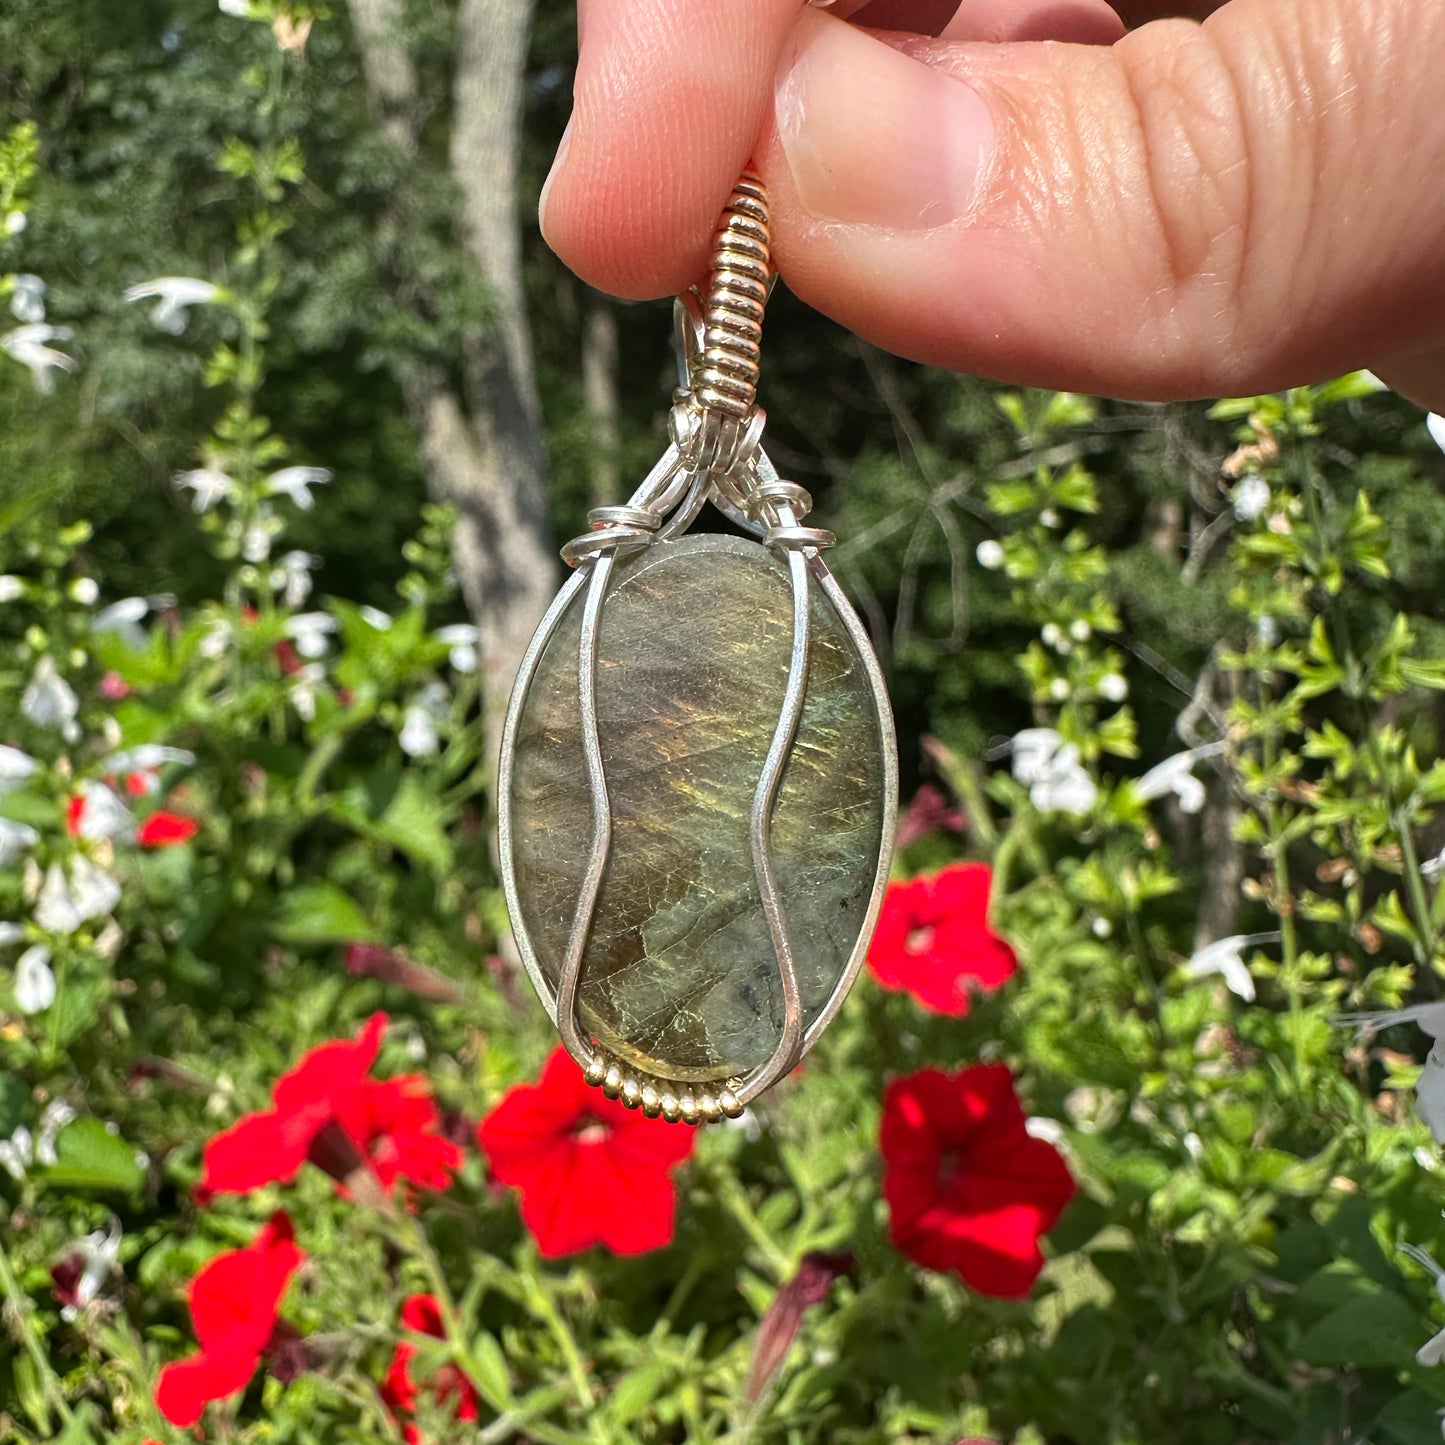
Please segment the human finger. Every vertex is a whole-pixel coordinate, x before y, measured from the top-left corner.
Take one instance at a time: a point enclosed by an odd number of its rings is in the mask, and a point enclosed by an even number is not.
[[[1111,47],[963,44],[871,34],[817,11],[801,16],[779,70],[774,123],[761,155],[774,203],[774,249],[785,280],[808,301],[875,342],[911,357],[1003,379],[1153,399],[1262,390],[1429,350],[1445,332],[1445,189],[1425,182],[1445,170],[1445,108],[1439,107],[1435,60],[1445,47],[1445,7],[1419,7],[1406,0],[1234,0],[1202,26],[1175,20],[1148,25]]]
[[[544,236],[559,256],[590,284],[629,299],[664,295],[684,289],[701,275],[717,217],[771,113],[776,65],[804,7],[799,0],[585,0],[579,6],[580,53],[574,89],[574,114],[544,190],[540,209]],[[1123,32],[1105,0],[964,0],[978,22],[971,39],[1043,38],[1108,42]],[[846,94],[867,103],[846,81]]]

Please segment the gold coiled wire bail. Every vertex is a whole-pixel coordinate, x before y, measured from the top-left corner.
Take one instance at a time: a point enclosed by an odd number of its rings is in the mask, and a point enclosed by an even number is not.
[[[748,170],[741,175],[722,214],[714,240],[704,322],[702,349],[692,386],[700,406],[739,419],[747,418],[753,406],[759,377],[763,315],[771,277],[770,236],[766,190],[754,171]]]

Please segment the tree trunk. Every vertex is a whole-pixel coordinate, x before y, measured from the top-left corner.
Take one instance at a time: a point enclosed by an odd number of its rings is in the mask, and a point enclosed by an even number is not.
[[[594,506],[615,504],[624,500],[620,495],[619,443],[618,332],[615,310],[611,302],[595,293],[588,298],[582,340],[582,374],[584,402],[591,425],[591,467],[590,490]]]
[[[493,300],[493,326],[461,356],[461,389],[440,364],[419,364],[402,379],[408,413],[418,432],[430,491],[460,510],[455,549],[458,578],[479,630],[485,730],[489,763],[495,768],[509,691],[525,648],[554,591],[556,567],[548,523],[546,459],[525,306],[516,190],[523,80],[532,0],[461,0],[449,163],[462,198],[459,234],[477,265]],[[416,71],[399,32],[402,0],[348,0],[372,107],[382,133],[407,156],[419,156],[418,119],[423,110]]]

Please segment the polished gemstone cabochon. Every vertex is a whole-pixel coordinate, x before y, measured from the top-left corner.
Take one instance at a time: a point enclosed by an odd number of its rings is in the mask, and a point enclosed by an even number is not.
[[[709,1082],[739,1076],[768,1061],[782,1035],[783,1007],[778,967],[753,870],[748,827],[755,789],[784,697],[792,642],[792,601],[787,566],[761,545],[732,536],[696,535],[656,545],[616,564],[601,616],[595,709],[613,819],[610,853],[583,962],[578,998],[582,1027],[617,1057],[657,1078]],[[857,647],[826,593],[813,583],[806,700],[773,815],[772,846],[777,883],[796,959],[806,1027],[819,1016],[837,989],[866,925],[885,840],[885,739],[892,735]],[[517,722],[508,809],[516,908],[538,967],[555,990],[592,844],[592,815],[579,721],[578,648],[586,586],[577,589],[539,657]]]

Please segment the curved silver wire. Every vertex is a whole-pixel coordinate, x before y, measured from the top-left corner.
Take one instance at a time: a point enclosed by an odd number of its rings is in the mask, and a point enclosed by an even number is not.
[[[583,616],[578,657],[578,699],[584,757],[593,812],[593,832],[587,869],[582,882],[557,987],[556,1024],[566,1049],[585,1069],[594,1058],[591,1044],[580,1031],[577,998],[581,967],[610,850],[612,817],[597,723],[595,675],[602,608],[616,552],[600,552],[592,561]]]
[[[750,843],[760,898],[778,964],[784,1003],[784,1025],[771,1059],[739,1089],[739,1096],[754,1097],[789,1072],[797,1064],[802,1044],[802,1003],[795,958],[773,865],[771,842],[774,809],[786,764],[790,759],[805,696],[810,639],[811,601],[808,566],[800,551],[790,550],[787,558],[791,581],[793,616],[793,636],[787,683],[774,734],[756,787],[749,825]]]

